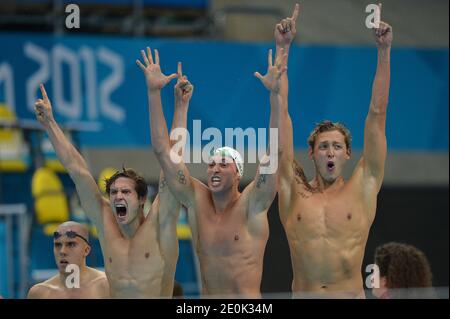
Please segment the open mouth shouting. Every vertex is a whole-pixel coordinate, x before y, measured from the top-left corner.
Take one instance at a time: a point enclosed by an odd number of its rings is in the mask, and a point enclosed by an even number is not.
[[[64,267],[66,267],[70,264],[69,263],[66,259],[61,259],[59,262],[60,265]]]
[[[117,203],[116,205],[115,203],[115,208],[116,214],[119,219],[125,219],[127,215],[127,206],[123,203]]]
[[[211,185],[215,187],[220,185],[221,179],[219,176],[215,175],[211,177]]]
[[[335,168],[335,163],[332,161],[328,161],[327,164],[327,168],[328,172],[333,172]]]

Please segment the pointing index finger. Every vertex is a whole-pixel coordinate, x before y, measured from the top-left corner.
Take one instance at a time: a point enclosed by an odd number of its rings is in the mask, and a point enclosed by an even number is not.
[[[48,100],[48,98],[45,88],[43,84],[40,84],[40,88],[41,92],[42,95],[44,100]]]
[[[272,61],[273,57],[272,59],[272,49],[269,49],[268,56],[268,66],[271,67],[273,66]]]
[[[177,70],[178,76],[181,80],[182,77],[182,63],[180,62],[178,62],[178,66]]]
[[[295,6],[294,11],[292,17],[293,20],[296,21],[298,17],[299,13],[299,5],[298,2]]]

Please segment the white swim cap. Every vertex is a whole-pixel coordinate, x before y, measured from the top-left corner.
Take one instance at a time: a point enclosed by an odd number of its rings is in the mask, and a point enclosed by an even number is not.
[[[230,147],[225,146],[212,151],[211,153],[211,157],[216,156],[221,156],[225,158],[231,158],[234,162],[237,168],[239,176],[242,177],[244,172],[243,162],[243,158],[242,157],[238,151]]]

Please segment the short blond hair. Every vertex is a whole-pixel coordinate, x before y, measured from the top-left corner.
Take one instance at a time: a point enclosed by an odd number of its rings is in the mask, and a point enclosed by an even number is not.
[[[352,139],[351,134],[347,127],[343,124],[338,122],[333,122],[326,120],[319,123],[317,123],[315,127],[308,137],[308,145],[312,148],[310,149],[314,149],[316,139],[319,134],[324,132],[333,131],[335,130],[340,132],[344,137],[346,146],[348,150],[351,150],[351,141]]]

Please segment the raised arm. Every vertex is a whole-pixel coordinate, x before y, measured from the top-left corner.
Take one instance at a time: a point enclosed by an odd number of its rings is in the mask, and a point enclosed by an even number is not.
[[[51,103],[43,86],[41,83],[40,87],[43,98],[36,101],[35,106],[35,113],[38,121],[42,124],[46,131],[59,159],[67,170],[75,185],[82,205],[87,215],[102,234],[103,230],[103,224],[101,215],[102,209],[102,205],[109,205],[102,196],[100,191],[94,179],[90,173],[87,164],[81,155],[69,141],[56,122],[53,116]]]
[[[294,176],[293,170],[294,156],[293,133],[292,122],[288,110],[288,76],[286,71],[281,75],[280,88],[280,94],[282,101],[281,105],[282,109],[280,116],[279,137],[280,135],[279,144],[280,151],[279,166],[279,176],[282,184],[287,184],[285,188],[289,188]],[[296,3],[292,16],[281,20],[275,27],[274,35],[276,44],[276,55],[278,56],[282,50],[287,55],[286,62],[286,67],[288,63],[289,53],[291,44],[296,34],[296,21],[298,17],[300,9],[299,5]]]
[[[267,211],[271,204],[277,192],[277,176],[279,148],[272,149],[268,147],[269,156],[266,154],[260,162],[254,181],[248,187],[250,194],[250,214],[256,214]],[[271,108],[270,117],[270,129],[278,129],[280,120],[281,107],[280,84],[281,75],[287,71],[286,63],[287,59],[287,54],[283,54],[283,48],[275,61],[275,65],[272,64],[272,50],[270,49],[268,55],[268,67],[266,75],[262,76],[259,72],[255,72],[255,76],[260,79],[263,84],[270,92],[270,104]],[[279,139],[279,134],[277,140]]]
[[[177,223],[181,207],[180,203],[174,196],[168,187],[163,173],[161,170],[158,195],[153,204],[158,211],[159,232],[160,248],[165,257],[166,265],[163,277],[163,286],[162,297],[171,297],[173,292],[174,279],[179,251],[178,239],[176,234],[177,228]],[[178,64],[178,81],[174,88],[175,98],[175,106],[171,132],[178,128],[186,129],[187,119],[187,114],[189,103],[193,90],[193,86],[187,79],[187,77],[183,77],[181,69],[181,63]],[[171,141],[171,146],[176,142],[184,144],[186,140],[182,139],[179,141]],[[182,156],[182,149],[180,147],[179,156]]]
[[[384,22],[380,22],[379,28],[374,28],[373,30],[378,51],[377,67],[372,89],[372,94],[369,111],[365,122],[364,143],[363,157],[364,173],[365,180],[374,181],[377,192],[380,190],[384,174],[384,170],[387,148],[385,131],[386,119],[386,112],[389,98],[390,76],[390,54],[393,37],[392,27]],[[379,9],[381,13],[381,3]]]
[[[192,96],[194,87],[182,73],[182,66],[180,61],[178,64],[178,79],[174,88],[175,104],[174,113],[172,122],[171,133],[180,128],[186,130],[187,126],[187,113],[190,100]],[[178,201],[168,189],[166,180],[163,171],[161,171],[159,184],[159,188],[158,197],[159,195],[160,222],[165,224],[171,222],[178,217],[180,209],[180,204]],[[179,140],[170,140],[171,148],[176,143],[184,143],[183,137],[179,136]],[[183,149],[181,146],[178,153],[179,156],[183,156]]]
[[[159,60],[159,53],[155,49],[155,62],[153,60],[150,48],[147,48],[147,54],[142,50],[141,52],[145,66],[138,60],[136,61],[146,77],[150,118],[150,130],[153,149],[163,170],[168,187],[174,196],[185,206],[192,206],[194,198],[194,189],[193,182],[181,156],[172,150],[170,142],[166,123],[162,108],[161,97],[161,89],[172,79],[177,77],[177,73],[166,76],[161,72]]]

